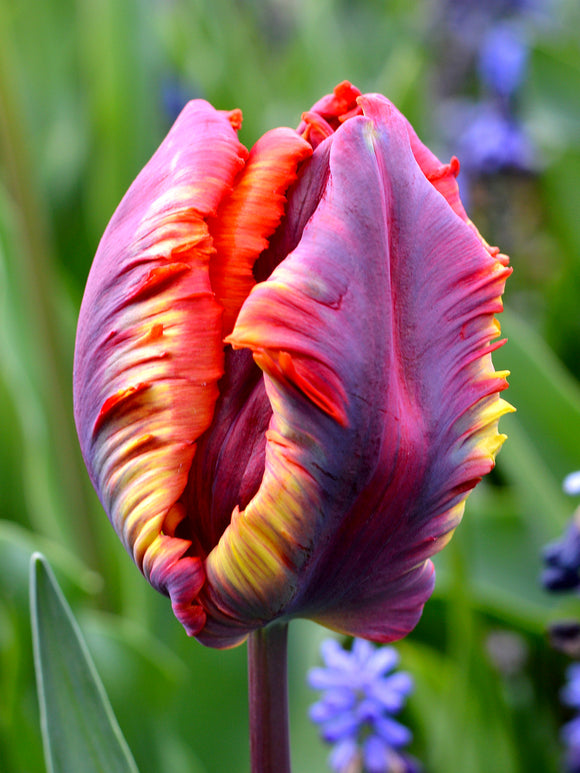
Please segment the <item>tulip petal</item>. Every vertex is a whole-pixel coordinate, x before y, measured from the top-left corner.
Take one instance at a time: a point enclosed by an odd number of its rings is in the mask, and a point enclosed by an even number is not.
[[[230,522],[235,507],[244,508],[258,490],[264,473],[266,435],[272,411],[265,389],[262,373],[247,350],[234,351],[228,346],[225,353],[225,373],[219,384],[220,396],[216,404],[212,424],[200,439],[183,499],[190,521],[196,524],[198,530],[196,535],[205,553],[210,553]]]
[[[428,174],[406,121],[386,99],[371,95],[359,100],[365,117],[351,117],[330,139],[329,170],[325,192],[296,249],[248,296],[229,341],[235,348],[249,348],[263,372],[273,412],[267,437],[264,479],[258,491],[243,511],[236,512],[216,548],[208,555],[205,606],[213,610],[200,639],[222,646],[228,638],[279,617],[303,614],[347,634],[387,641],[403,636],[415,625],[434,582],[429,557],[445,545],[461,517],[467,493],[492,466],[503,437],[497,430],[498,418],[511,408],[497,396],[506,385],[504,374],[494,372],[490,355],[500,329],[493,315],[501,310],[501,294],[509,270],[460,213],[449,171]]]
[[[87,284],[78,325],[74,380],[75,414],[81,447],[93,482],[114,527],[138,565],[155,587],[171,596],[176,612],[195,631],[203,625],[205,615],[199,606],[191,605],[205,579],[201,558],[187,555],[192,543],[175,535],[185,512],[179,503],[194,455],[196,441],[210,424],[218,394],[216,383],[223,373],[222,308],[215,298],[209,281],[209,262],[214,250],[206,220],[215,215],[223,198],[229,194],[248,154],[236,136],[241,114],[219,112],[202,100],[190,101],[153,157],[141,172],[119,206],[100,243]]]
[[[262,251],[267,247],[269,238],[281,221],[286,201],[285,192],[296,179],[298,165],[312,154],[312,147],[293,130],[286,128],[278,128],[268,132],[259,139],[251,150],[246,164],[231,194],[223,201],[215,218],[210,221],[210,228],[217,254],[212,260],[210,267],[210,281],[217,298],[224,308],[223,331],[225,337],[231,332],[240,309],[255,283],[252,271],[254,264]]]
[[[348,81],[343,81],[335,87],[332,94],[328,94],[315,103],[311,109],[303,114],[301,122],[297,129],[298,133],[307,138],[311,144],[315,148],[344,122],[354,115],[360,114],[361,110],[357,101],[362,93]]]

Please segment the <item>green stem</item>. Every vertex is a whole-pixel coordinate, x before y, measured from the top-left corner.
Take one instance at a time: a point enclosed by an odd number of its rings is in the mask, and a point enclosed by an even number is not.
[[[289,727],[288,719],[287,670],[287,638],[288,624],[275,624],[251,633],[248,642],[248,669],[251,767],[252,773],[290,773]]]

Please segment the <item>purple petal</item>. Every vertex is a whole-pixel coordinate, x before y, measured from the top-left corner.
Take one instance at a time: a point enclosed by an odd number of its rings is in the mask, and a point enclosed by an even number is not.
[[[509,97],[518,89],[524,80],[528,57],[528,46],[522,29],[511,22],[505,22],[494,25],[485,36],[480,53],[479,66],[480,76],[486,85],[501,96]]]
[[[408,744],[412,739],[412,733],[408,728],[390,717],[382,717],[375,722],[375,730],[388,745],[397,748]]]
[[[365,723],[373,723],[382,716],[384,709],[378,701],[368,698],[363,698],[357,706],[355,713],[361,725]]]
[[[374,119],[351,118],[333,138],[328,189],[295,251],[253,292],[241,312],[234,335],[237,345],[249,345],[268,373],[268,390],[282,411],[274,426],[293,439],[275,447],[302,469],[309,488],[318,481],[317,504],[309,503],[320,519],[302,521],[301,545],[312,545],[312,558],[291,608],[345,632],[385,640],[401,637],[413,626],[432,587],[432,567],[424,560],[443,546],[461,516],[465,494],[493,464],[493,455],[503,440],[497,433],[497,417],[508,409],[496,394],[506,383],[489,366],[490,341],[499,331],[492,315],[501,308],[499,298],[508,270],[424,175],[411,153],[407,123],[385,100],[370,97],[365,104]],[[313,405],[313,384],[325,383],[325,399]],[[276,364],[270,358],[284,351],[286,364]],[[302,508],[300,497],[292,505],[295,514]],[[360,245],[365,245],[366,257],[361,262]]]
[[[354,738],[346,738],[337,743],[329,756],[329,764],[333,771],[337,773],[345,773],[355,761],[358,755],[358,747]]]
[[[352,654],[344,649],[338,641],[334,639],[327,639],[321,643],[320,651],[325,663],[330,668],[340,669],[344,671],[351,671],[356,669],[356,665],[355,660]]]
[[[343,687],[350,688],[357,686],[359,681],[358,673],[353,675],[352,671],[347,671],[336,669],[315,667],[310,670],[308,676],[308,682],[311,688],[319,690],[324,690]]]
[[[98,496],[124,545],[154,587],[171,596],[175,613],[192,635],[204,625],[205,613],[197,601],[205,576],[201,558],[187,554],[193,543],[175,532],[187,515],[181,501],[198,439],[210,425],[218,394],[217,383],[223,372],[223,345],[221,339],[221,310],[210,285],[208,263],[213,248],[207,222],[231,187],[248,154],[235,135],[240,117],[221,113],[200,99],[189,103],[157,151],[127,192],[103,235],[88,279],[78,323],[74,375],[75,416],[82,452]]]
[[[411,677],[407,673],[401,672],[384,679],[378,680],[370,684],[368,690],[368,694],[382,704],[384,708],[390,712],[395,713],[401,709],[407,696],[413,690],[413,682]]]
[[[388,762],[388,750],[384,741],[378,735],[371,735],[363,742],[363,755],[365,766],[365,770],[369,773],[389,773]]]
[[[399,653],[392,647],[379,647],[374,650],[366,665],[366,671],[374,676],[379,677],[395,668],[399,661]]]
[[[401,114],[385,99],[371,94],[359,100],[365,115],[350,118],[316,150],[310,163],[323,183],[323,193],[293,252],[255,287],[243,305],[228,342],[236,348],[249,348],[263,372],[273,415],[267,432],[264,473],[259,489],[243,511],[236,511],[206,563],[208,581],[202,603],[210,611],[203,640],[232,635],[232,625],[245,632],[278,616],[307,616],[343,633],[384,641],[402,637],[415,625],[433,586],[433,567],[427,559],[445,545],[461,517],[467,493],[492,466],[503,437],[497,431],[498,417],[510,409],[497,395],[506,385],[503,375],[494,373],[490,356],[499,328],[493,315],[501,310],[501,294],[508,272],[505,257],[488,247],[465,216],[457,194],[456,164],[442,165],[422,146]],[[288,219],[281,230],[297,231]],[[300,201],[312,201],[300,192]]]
[[[321,733],[325,741],[332,743],[340,740],[346,736],[353,736],[358,732],[359,724],[357,717],[351,712],[346,712],[331,718],[325,723]]]
[[[366,670],[368,663],[375,651],[375,647],[369,642],[363,639],[355,638],[352,645],[351,654],[353,661],[358,668],[363,668]]]
[[[561,729],[560,734],[563,741],[565,744],[572,746],[580,747],[580,716],[578,716],[564,725]]]
[[[312,706],[310,712],[310,717],[313,721],[318,723],[325,722],[337,714],[353,708],[356,702],[356,697],[352,690],[345,688],[334,688],[324,693],[323,698]]]

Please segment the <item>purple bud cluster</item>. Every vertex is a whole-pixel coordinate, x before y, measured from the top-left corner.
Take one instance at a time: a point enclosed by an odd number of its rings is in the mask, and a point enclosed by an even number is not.
[[[491,0],[485,3],[449,0],[449,22],[453,36],[459,39],[464,50],[468,51],[476,83],[477,99],[460,98],[456,100],[447,129],[464,171],[472,177],[509,171],[532,172],[536,165],[536,151],[525,127],[519,117],[518,98],[527,76],[530,44],[534,28],[534,11],[538,10],[531,1]]]
[[[542,576],[542,583],[548,591],[578,591],[580,587],[580,507],[572,517],[561,538],[545,547],[543,555],[545,566]],[[576,712],[575,717],[562,727],[561,735],[566,751],[565,763],[567,773],[580,773],[580,663],[573,663],[567,670],[567,681],[561,692],[561,701]],[[558,649],[576,658],[580,657],[580,624],[574,620],[555,623],[551,628],[550,634],[551,643]],[[563,488],[570,495],[580,495],[580,471],[569,474],[564,481]]]
[[[580,663],[575,663],[570,665],[567,671],[567,681],[562,690],[561,695],[562,702],[573,709],[576,713],[575,717],[562,727],[561,734],[562,739],[566,748],[566,767],[567,773],[580,773]]]
[[[398,662],[398,654],[393,647],[376,648],[367,641],[355,638],[351,651],[345,650],[334,638],[323,641],[321,652],[326,667],[311,669],[308,676],[309,685],[314,689],[323,691],[321,698],[311,708],[310,717],[320,728],[321,737],[333,747],[329,759],[330,768],[337,773],[417,773],[420,769],[416,761],[400,750],[411,741],[411,731],[391,716],[400,711],[413,687],[411,676],[404,672],[393,672]]]
[[[568,524],[563,535],[556,541],[546,546],[543,553],[544,562],[546,566],[542,574],[542,583],[548,591],[572,591],[580,588],[580,524],[576,513]]]

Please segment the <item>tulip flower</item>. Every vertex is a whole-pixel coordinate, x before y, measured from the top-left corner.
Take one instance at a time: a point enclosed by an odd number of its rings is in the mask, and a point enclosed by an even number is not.
[[[210,647],[232,647],[269,624],[303,616],[343,633],[382,642],[398,639],[412,630],[434,585],[431,557],[447,543],[460,520],[468,493],[491,468],[504,436],[498,433],[498,418],[510,408],[498,395],[506,386],[505,373],[494,372],[491,357],[500,329],[495,318],[508,273],[507,258],[483,240],[461,206],[456,180],[458,161],[443,164],[423,145],[403,115],[382,95],[361,93],[346,81],[304,114],[297,131],[281,127],[263,135],[248,153],[237,137],[242,113],[218,111],[201,99],[190,102],[122,200],[102,238],[87,283],[78,325],[74,379],[75,415],[82,450],[93,484],[116,532],[149,582],[172,600],[173,610],[189,634]]]

